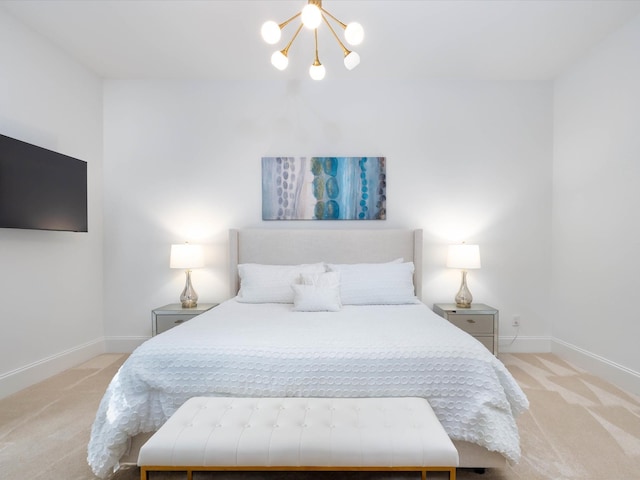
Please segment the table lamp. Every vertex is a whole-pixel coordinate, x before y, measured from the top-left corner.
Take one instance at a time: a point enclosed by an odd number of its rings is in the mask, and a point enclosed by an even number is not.
[[[460,308],[470,308],[473,297],[467,286],[466,278],[468,269],[477,269],[481,267],[479,249],[479,245],[470,245],[463,243],[458,245],[450,245],[448,250],[447,267],[461,269],[462,273],[462,279],[460,288],[455,298],[456,306]]]
[[[170,264],[170,268],[177,268],[184,269],[186,274],[186,281],[184,289],[179,297],[183,308],[193,308],[197,306],[198,296],[193,287],[191,281],[191,269],[196,268],[200,268],[204,266],[204,260],[203,249],[201,245],[186,244],[177,244],[171,245]]]

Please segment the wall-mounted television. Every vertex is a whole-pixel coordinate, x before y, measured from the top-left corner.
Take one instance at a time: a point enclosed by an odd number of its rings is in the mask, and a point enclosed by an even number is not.
[[[80,160],[0,134],[0,228],[12,228],[84,232],[88,232],[87,195],[87,162]]]

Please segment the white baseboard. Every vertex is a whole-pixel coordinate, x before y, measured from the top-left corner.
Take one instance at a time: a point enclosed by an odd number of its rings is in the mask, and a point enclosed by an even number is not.
[[[87,343],[55,354],[19,368],[0,375],[0,398],[3,398],[46,379],[63,371],[78,365],[94,357],[106,353],[104,338],[100,338]]]
[[[498,349],[500,353],[534,353],[551,352],[551,337],[535,336],[519,336],[515,337],[511,336],[501,336],[499,339],[499,347]]]
[[[105,341],[106,347],[106,352],[111,353],[130,353],[132,352],[145,341],[152,337],[146,337],[142,336],[136,337],[126,336],[128,337],[106,337]]]
[[[600,377],[626,391],[640,396],[640,373],[632,370],[586,350],[553,337],[523,337],[501,336],[499,340],[499,353],[536,353],[551,352],[565,359],[574,365]]]
[[[578,367],[582,368],[597,376],[601,377],[612,383],[622,389],[635,395],[640,395],[640,372],[635,371],[595,354],[576,346],[553,337],[551,352],[561,357]]]

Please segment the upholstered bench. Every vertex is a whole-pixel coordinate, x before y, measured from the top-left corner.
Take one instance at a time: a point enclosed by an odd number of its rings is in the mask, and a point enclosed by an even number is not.
[[[186,401],[155,434],[141,448],[138,459],[142,480],[148,480],[148,471],[186,471],[189,480],[195,471],[226,471],[233,470],[256,471],[274,470],[278,471],[313,470],[337,471],[356,470],[379,471],[420,471],[424,480],[428,471],[448,471],[450,480],[455,480],[458,453],[427,401],[421,398],[253,398],[196,397]]]

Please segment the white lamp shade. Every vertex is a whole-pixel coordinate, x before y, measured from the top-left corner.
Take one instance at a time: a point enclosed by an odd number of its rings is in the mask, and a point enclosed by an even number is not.
[[[271,61],[272,65],[281,71],[286,69],[288,65],[288,57],[285,55],[280,51],[277,51],[272,54]]]
[[[186,243],[184,244],[177,244],[171,245],[170,264],[170,268],[190,269],[195,268],[200,268],[204,266],[204,257],[202,245],[195,245]]]
[[[358,53],[352,51],[348,55],[344,57],[344,63],[345,67],[349,70],[351,70],[357,66],[360,62],[360,57]]]
[[[305,27],[312,30],[317,28],[320,24],[322,20],[322,15],[320,10],[317,5],[312,4],[308,4],[302,9],[301,16],[301,20]]]
[[[280,27],[276,22],[272,21],[268,21],[263,24],[261,30],[261,34],[264,41],[269,44],[275,44],[279,42],[281,38],[281,31]]]
[[[451,245],[448,250],[447,267],[461,269],[465,270],[470,269],[476,269],[481,268],[481,263],[479,249],[479,245],[458,244],[460,245]]]
[[[326,71],[325,67],[321,64],[317,65],[312,65],[309,69],[309,73],[311,78],[318,81],[323,79],[326,75]]]
[[[360,23],[354,22],[350,22],[347,26],[344,33],[346,41],[351,45],[358,45],[363,42],[364,36],[364,30]]]

